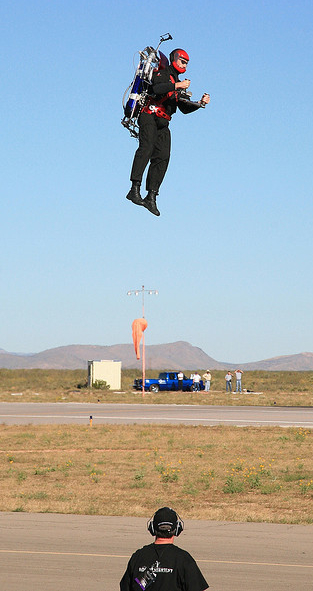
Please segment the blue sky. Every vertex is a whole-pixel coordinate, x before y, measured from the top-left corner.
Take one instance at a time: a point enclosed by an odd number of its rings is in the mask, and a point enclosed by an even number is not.
[[[155,8],[142,0],[40,0],[2,0],[0,5],[1,101],[2,224],[0,258],[1,283],[0,320],[1,330],[0,349],[29,353],[72,343],[106,345],[131,342],[131,320],[141,315],[141,299],[127,296],[127,290],[145,287],[159,290],[159,296],[145,296],[147,345],[186,340],[220,361],[245,362],[313,350],[312,184],[313,122],[312,112],[313,10],[312,0],[198,0],[176,4],[159,1]],[[177,112],[171,123],[173,156],[158,198],[160,219],[126,201],[131,164],[137,143],[121,125],[123,94],[133,77],[139,49],[158,43],[160,35],[170,32],[174,39],[161,46],[165,53],[182,46],[190,55],[188,72],[195,101],[206,91],[211,94],[211,105],[187,117]]]

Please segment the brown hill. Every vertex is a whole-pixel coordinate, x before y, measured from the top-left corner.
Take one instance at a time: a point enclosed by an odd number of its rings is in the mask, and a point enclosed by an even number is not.
[[[246,370],[257,370],[280,371],[313,371],[313,353],[307,352],[298,354],[281,356],[268,359],[262,361],[243,364],[242,368]]]
[[[235,369],[238,365],[244,370],[291,371],[313,371],[313,353],[309,352],[272,358],[256,362],[236,364],[227,362],[219,362],[209,356],[201,349],[183,341],[171,343],[146,346],[146,369],[183,369],[187,370],[204,369],[219,370]],[[34,354],[22,354],[10,353],[0,348],[0,368],[17,369],[31,369],[35,368],[46,369],[83,369],[87,367],[88,360],[111,359],[122,361],[123,369],[141,368],[141,360],[136,360],[133,344],[118,344],[109,346],[85,345],[70,345],[50,349]]]
[[[39,353],[30,355],[13,354],[0,350],[0,367],[12,369],[32,368],[51,369],[75,369],[86,368],[88,360],[110,359],[121,360],[123,369],[141,368],[142,361],[136,359],[133,344],[119,344],[110,346],[84,345],[72,345],[49,349]],[[189,343],[180,341],[180,342],[158,345],[146,345],[146,369],[195,369],[199,368],[222,369],[222,365],[207,355],[199,347],[194,347]]]

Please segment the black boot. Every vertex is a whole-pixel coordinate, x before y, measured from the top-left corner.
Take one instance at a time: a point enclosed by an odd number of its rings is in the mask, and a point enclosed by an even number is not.
[[[157,216],[160,216],[160,212],[157,208],[156,201],[156,196],[158,195],[158,191],[156,190],[152,190],[150,189],[145,199],[144,199],[142,204],[153,214]]]
[[[134,204],[139,205],[143,205],[143,199],[141,198],[140,191],[140,187],[141,183],[138,181],[132,181],[132,186],[129,192],[126,197],[127,199],[132,201]]]

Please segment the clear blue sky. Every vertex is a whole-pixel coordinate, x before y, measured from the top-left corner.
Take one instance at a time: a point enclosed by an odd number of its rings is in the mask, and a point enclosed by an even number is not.
[[[2,0],[0,7],[1,37],[1,239],[0,260],[1,288],[0,317],[1,333],[0,348],[17,352],[32,352],[72,343],[106,345],[131,342],[131,320],[141,315],[141,299],[127,296],[126,291],[144,286],[159,290],[159,296],[147,296],[145,302],[147,323],[146,344],[156,344],[185,339],[219,361],[244,362],[313,350],[312,180],[313,126],[312,108],[313,94],[313,5],[311,0],[209,0],[147,3],[142,0]],[[188,116],[177,113],[171,122],[173,155],[159,198],[160,219],[126,201],[131,163],[137,143],[121,125],[123,93],[133,77],[137,51],[149,45],[157,46],[161,34],[171,32],[174,41],[162,44],[165,53],[182,46],[190,55],[188,72],[195,101],[206,91],[212,95],[209,107]]]

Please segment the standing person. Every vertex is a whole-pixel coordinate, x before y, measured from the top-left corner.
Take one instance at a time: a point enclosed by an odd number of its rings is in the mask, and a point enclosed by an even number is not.
[[[204,390],[207,392],[210,391],[211,377],[211,373],[209,369],[203,374],[202,378],[203,378],[205,382],[205,386]]]
[[[126,570],[120,582],[120,591],[137,591],[144,590],[151,586],[151,591],[188,591],[205,591],[209,586],[192,556],[186,551],[174,545],[174,536],[180,535],[184,528],[184,523],[172,508],[163,507],[156,512],[147,524],[148,530],[155,538],[154,542],[139,549],[131,556]]]
[[[182,371],[180,371],[177,376],[178,380],[178,390],[182,391],[183,389],[183,383],[184,375]]]
[[[188,54],[183,49],[174,49],[169,56],[170,64],[154,72],[151,85],[151,94],[146,105],[142,109],[138,119],[139,131],[139,146],[134,157],[130,179],[133,185],[126,197],[137,205],[144,205],[153,215],[160,216],[156,203],[156,197],[166,172],[170,157],[171,137],[169,127],[169,121],[178,108],[184,114],[190,113],[209,103],[211,97],[204,93],[199,102],[193,102],[187,98],[185,93],[190,84],[190,80],[186,79],[180,82],[179,75],[185,73],[189,60]],[[143,200],[140,194],[140,190],[143,174],[150,160],[146,183],[147,196]]]
[[[226,384],[226,394],[229,389],[230,394],[232,391],[232,379],[233,373],[232,375],[230,371],[229,370],[225,376]]]
[[[196,372],[193,377],[194,392],[195,391],[200,391],[200,383],[201,377],[198,372]]]
[[[240,392],[240,394],[242,390],[241,385],[241,380],[243,372],[241,369],[237,369],[235,370],[236,382],[236,392]]]

